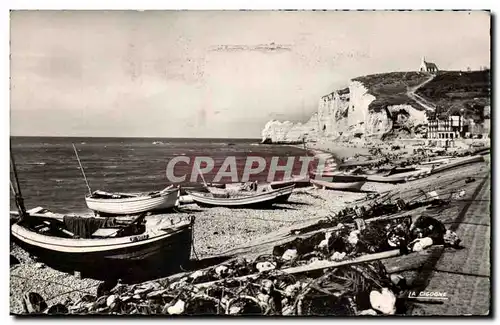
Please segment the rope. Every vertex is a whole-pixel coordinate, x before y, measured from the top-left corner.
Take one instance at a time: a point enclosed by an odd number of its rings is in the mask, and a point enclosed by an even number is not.
[[[71,288],[72,288],[72,286],[58,282],[40,278],[26,277],[18,275],[12,274],[11,275],[11,276],[19,278],[26,280],[34,280],[41,281],[49,283],[66,287]],[[87,291],[83,291],[83,290],[94,287],[98,286],[100,284],[95,284],[97,285],[92,285],[88,287],[81,289],[72,289],[72,290],[62,294],[52,297],[47,300],[49,300],[53,299],[61,295],[69,293],[76,291],[87,294],[91,294],[93,293]],[[28,291],[30,290],[26,290],[24,291]]]
[[[92,295],[92,293],[87,291],[82,291],[85,289],[94,288],[92,287],[96,287],[99,285],[91,285],[87,287],[86,287],[83,289],[72,289],[72,290],[61,293],[46,299],[46,301],[49,301],[62,296],[73,292],[77,292],[84,293]]]
[[[191,236],[191,247],[197,261],[201,260],[200,259],[196,251],[194,243],[195,242],[194,239],[194,231],[192,231]]]

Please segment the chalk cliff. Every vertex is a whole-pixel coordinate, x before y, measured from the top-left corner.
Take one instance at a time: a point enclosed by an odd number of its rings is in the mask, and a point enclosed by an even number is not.
[[[341,138],[363,137],[376,138],[381,138],[398,131],[398,135],[406,135],[417,136],[425,127],[427,119],[425,110],[406,95],[407,86],[417,84],[429,76],[424,74],[408,73],[393,73],[387,74],[367,76],[351,80],[348,87],[331,93],[320,98],[317,111],[306,124],[286,122],[272,121],[267,123],[262,133],[263,141],[270,143],[292,143],[301,141],[305,133],[307,139],[324,137]],[[389,84],[381,82],[389,79]],[[400,77],[404,82],[397,81]],[[384,87],[388,90],[384,93]],[[391,94],[386,96],[387,91]]]
[[[300,143],[304,141],[313,141],[319,137],[319,134],[317,129],[318,123],[317,115],[316,113],[312,115],[309,121],[303,124],[301,123],[295,123],[288,121],[281,122],[276,120],[272,120],[267,122],[262,132],[262,143]]]

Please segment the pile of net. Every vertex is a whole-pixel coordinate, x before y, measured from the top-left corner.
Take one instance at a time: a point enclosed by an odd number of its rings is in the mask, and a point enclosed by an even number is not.
[[[275,269],[261,272],[254,277],[239,279],[234,276],[254,272],[257,265],[246,260],[237,260],[208,270],[194,272],[176,281],[159,280],[131,286],[118,284],[108,291],[102,291],[96,296],[86,295],[78,301],[69,301],[49,307],[37,293],[26,294],[25,299],[31,313],[61,314],[166,315],[308,315],[364,315],[395,314],[397,310],[397,300],[398,288],[392,283],[381,262],[376,262],[340,267],[330,270],[323,270],[295,276]],[[220,281],[207,284],[202,282],[215,279]]]

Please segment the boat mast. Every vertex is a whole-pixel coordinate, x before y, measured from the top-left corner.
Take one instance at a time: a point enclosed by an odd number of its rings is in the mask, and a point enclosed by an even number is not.
[[[73,148],[76,155],[76,157],[78,161],[80,168],[81,171],[88,189],[90,195],[92,195],[92,192],[87,179],[83,168],[80,160],[79,157],[77,150],[74,144],[72,143]]]
[[[14,175],[16,185],[16,189],[10,181],[11,188],[14,193],[16,205],[19,212],[19,213],[21,220],[25,218],[27,215],[26,210],[24,205],[24,201],[22,195],[20,186],[16,167],[14,158],[12,154],[12,151],[10,151],[10,156],[12,168]]]

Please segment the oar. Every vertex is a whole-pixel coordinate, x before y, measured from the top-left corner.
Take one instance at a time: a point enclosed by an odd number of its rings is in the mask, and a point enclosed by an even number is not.
[[[74,144],[72,143],[73,148],[75,152],[76,156],[77,159],[82,173],[88,189],[90,195],[92,195],[92,192],[87,179],[83,168],[80,160],[79,157],[77,150]]]

